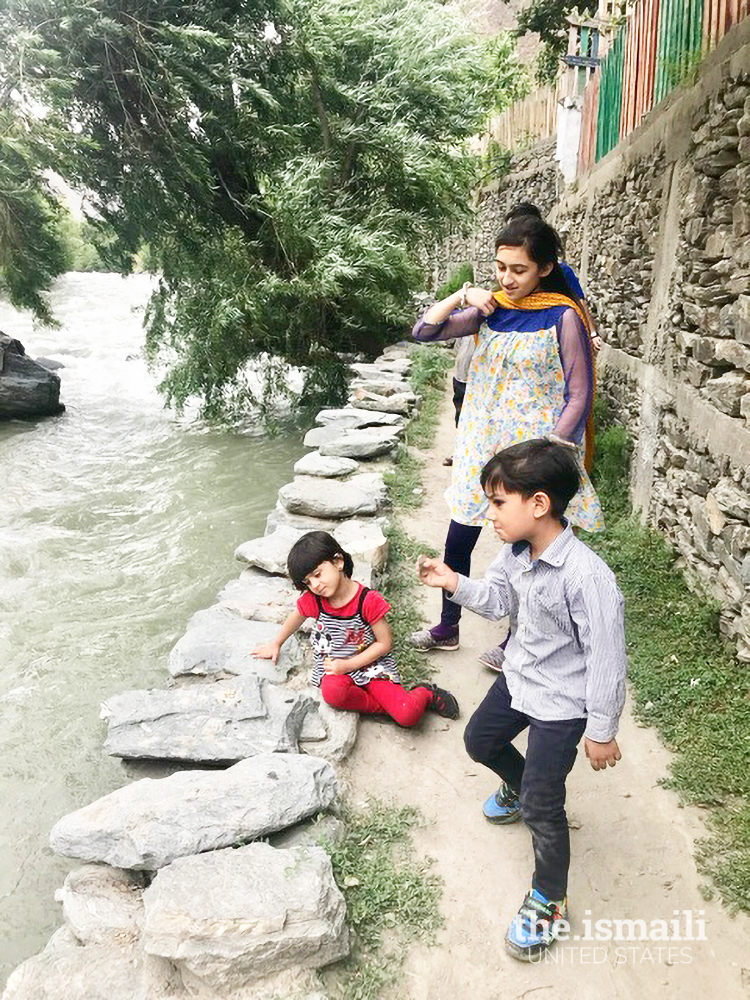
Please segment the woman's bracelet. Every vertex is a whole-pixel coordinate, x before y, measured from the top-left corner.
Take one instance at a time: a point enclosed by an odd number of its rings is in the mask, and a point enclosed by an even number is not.
[[[463,285],[461,291],[460,308],[466,308],[467,304],[467,294],[468,290],[471,286],[471,282],[467,281]]]
[[[573,450],[577,450],[577,446],[576,443],[563,438],[551,432],[547,437],[550,442],[561,445]]]

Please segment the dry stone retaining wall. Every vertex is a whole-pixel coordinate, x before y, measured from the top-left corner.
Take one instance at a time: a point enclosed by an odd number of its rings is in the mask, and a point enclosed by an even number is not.
[[[678,551],[689,580],[700,585],[721,604],[721,630],[736,642],[739,658],[750,663],[750,20],[734,29],[704,66],[699,81],[656,110],[636,133],[604,159],[556,208],[552,221],[565,233],[567,257],[579,270],[607,346],[600,357],[600,388],[636,441],[631,485],[633,501],[648,522],[664,531]]]
[[[553,136],[538,143],[526,150],[513,155],[510,173],[483,188],[477,195],[474,223],[470,235],[458,231],[426,254],[426,267],[430,285],[433,291],[461,264],[469,262],[473,264],[477,282],[482,283],[492,279],[494,272],[494,242],[497,234],[503,226],[505,214],[519,201],[529,201],[537,205],[545,213],[550,212],[558,201],[563,187],[563,180],[554,157],[557,139]]]

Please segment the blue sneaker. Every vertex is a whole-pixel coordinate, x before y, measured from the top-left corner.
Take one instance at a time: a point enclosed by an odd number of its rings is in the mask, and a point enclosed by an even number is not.
[[[483,807],[483,814],[490,823],[501,825],[515,822],[521,818],[521,806],[517,794],[503,782],[499,789],[486,800]]]
[[[512,920],[505,938],[505,948],[511,956],[522,961],[534,961],[553,943],[563,926],[567,930],[569,926],[567,922],[567,900],[557,901],[550,901],[536,889],[532,889],[527,894],[522,905],[517,914]]]

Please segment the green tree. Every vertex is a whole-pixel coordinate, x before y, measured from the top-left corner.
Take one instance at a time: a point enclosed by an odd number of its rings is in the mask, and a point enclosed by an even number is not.
[[[7,0],[0,8],[13,43],[0,58],[0,77],[48,109],[43,125],[57,139],[48,143],[47,162],[71,184],[85,189],[103,225],[117,236],[103,251],[112,265],[127,272],[142,245],[161,280],[147,315],[147,346],[153,362],[167,364],[163,387],[169,401],[179,406],[196,394],[210,416],[244,403],[251,392],[243,371],[248,359],[271,356],[318,368],[311,383],[341,384],[334,352],[353,349],[374,350],[408,321],[408,295],[421,282],[416,250],[426,238],[439,238],[455,219],[466,215],[474,166],[462,143],[478,129],[490,96],[487,59],[457,10],[433,0],[203,0],[175,3],[141,0]],[[273,367],[269,379],[283,380]]]
[[[48,290],[54,278],[70,266],[70,256],[62,228],[64,214],[44,179],[40,165],[40,150],[30,141],[8,105],[13,99],[6,94],[6,107],[0,106],[0,289],[15,308],[31,310],[44,323],[54,322],[43,293]]]
[[[530,0],[518,14],[517,25],[514,33],[519,37],[529,32],[538,33],[543,44],[542,50],[537,58],[536,75],[538,82],[545,83],[554,81],[561,56],[566,53],[569,27],[565,17],[576,9],[582,14],[595,14],[598,8],[598,0],[578,0],[574,2],[567,0]]]

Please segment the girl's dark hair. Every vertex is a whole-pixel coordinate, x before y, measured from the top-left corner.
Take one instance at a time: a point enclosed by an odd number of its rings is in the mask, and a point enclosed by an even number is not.
[[[532,261],[541,268],[551,264],[552,268],[550,274],[540,279],[540,286],[543,291],[560,293],[569,297],[580,306],[580,299],[569,286],[559,265],[559,260],[562,255],[562,242],[556,230],[537,216],[529,214],[512,218],[500,232],[495,240],[495,253],[502,246],[523,247]]]
[[[551,514],[558,519],[562,518],[568,505],[580,486],[580,477],[575,453],[572,449],[545,439],[534,439],[507,448],[499,452],[485,464],[480,475],[480,483],[485,493],[494,492],[500,485],[508,493],[519,493],[527,499],[537,492],[543,492],[549,497]]]
[[[353,559],[340,545],[332,535],[323,531],[312,531],[300,537],[290,550],[287,561],[287,570],[296,588],[303,592],[306,588],[305,579],[317,566],[326,561],[333,562],[337,556],[343,557],[343,571],[346,576],[351,578],[353,571]]]
[[[540,209],[532,203],[528,202],[520,202],[509,210],[505,217],[505,222],[507,223],[516,218],[523,216],[533,216],[543,220],[543,215]]]

